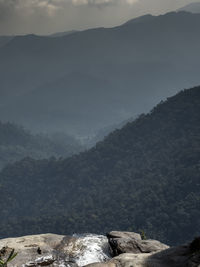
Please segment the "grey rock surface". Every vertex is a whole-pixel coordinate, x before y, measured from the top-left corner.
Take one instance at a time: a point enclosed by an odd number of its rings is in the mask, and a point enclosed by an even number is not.
[[[65,236],[53,234],[43,234],[39,235],[34,235],[15,238],[8,238],[0,240],[0,248],[6,248],[6,250],[10,250],[10,248],[14,248],[17,253],[18,253],[16,257],[9,263],[9,267],[23,267],[52,266],[56,267],[66,263],[66,265],[62,265],[67,267],[67,262],[70,262],[70,252],[71,254],[69,243],[73,243],[72,237]],[[64,253],[67,251],[69,253]]]
[[[150,253],[160,251],[168,248],[170,247],[156,240],[137,240],[129,238],[120,238],[118,239],[110,240],[110,244],[113,249],[114,250],[116,255],[118,255],[124,253],[136,253],[134,254],[141,253]]]
[[[51,234],[45,234],[13,238],[9,238],[0,240],[0,253],[1,257],[7,257],[6,253],[11,253],[13,247],[18,254],[9,264],[8,267],[37,267],[41,266],[64,267],[76,267],[80,266],[95,267],[200,267],[200,238],[196,238],[193,242],[182,246],[172,247],[170,248],[166,245],[154,240],[142,240],[136,235],[115,233],[108,239],[117,240],[118,250],[131,250],[131,253],[123,253],[103,263],[93,263],[88,265],[84,264],[77,264],[73,259],[75,258],[85,251],[85,243],[80,242],[80,238],[74,237]],[[84,240],[90,241],[88,238]],[[106,241],[104,236],[104,242]]]
[[[68,236],[59,235],[51,234],[43,234],[39,235],[35,235],[27,236],[16,238],[9,238],[0,240],[0,257],[7,259],[13,248],[18,253],[16,257],[9,263],[8,267],[36,267],[41,266],[64,267],[80,267],[93,262],[98,261],[103,262],[111,258],[109,252],[109,248],[108,241],[106,236],[91,234]],[[1,253],[4,253],[3,257],[2,257]]]
[[[89,267],[200,267],[200,249],[192,252],[190,244],[187,245],[179,246],[166,249],[158,252],[146,253],[125,253],[113,258],[112,260],[106,263],[90,264]]]
[[[107,236],[109,239],[114,238],[129,238],[139,240],[141,240],[141,235],[139,233],[129,232],[116,231],[112,231],[108,233],[107,232]]]
[[[111,232],[107,234],[107,235],[111,249],[113,253],[113,256],[117,256],[123,253],[150,253],[160,251],[168,248],[170,247],[156,240],[142,240],[140,235],[136,233],[124,232]]]

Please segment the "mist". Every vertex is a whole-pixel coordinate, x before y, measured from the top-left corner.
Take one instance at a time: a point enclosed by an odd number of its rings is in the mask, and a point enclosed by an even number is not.
[[[57,32],[72,30],[79,30],[98,27],[112,27],[123,23],[132,18],[149,13],[155,15],[161,14],[170,11],[175,10],[187,4],[192,2],[192,0],[113,0],[0,0],[0,35],[17,35],[34,33],[35,34],[49,34]]]

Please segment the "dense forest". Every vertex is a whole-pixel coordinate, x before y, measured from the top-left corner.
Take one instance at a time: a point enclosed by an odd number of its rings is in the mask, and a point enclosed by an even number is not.
[[[199,234],[200,222],[200,86],[191,89],[182,91],[176,95],[157,105],[150,113],[139,116],[135,121],[128,123],[120,130],[116,130],[90,150],[66,159],[35,160],[27,158],[3,169],[0,175],[0,194],[1,212],[0,237],[46,232],[50,232],[70,234],[74,232],[93,232],[100,233],[112,230],[123,230],[138,231],[142,228],[148,237],[157,238],[170,244],[186,241]]]
[[[34,135],[32,134],[21,126],[12,123],[6,122],[7,123],[0,122],[0,169],[7,164],[20,160],[26,157],[31,157],[37,159],[48,158],[53,156],[58,157],[68,157],[85,149],[76,139],[68,135],[60,133],[55,133],[48,136],[44,134],[38,134]]]

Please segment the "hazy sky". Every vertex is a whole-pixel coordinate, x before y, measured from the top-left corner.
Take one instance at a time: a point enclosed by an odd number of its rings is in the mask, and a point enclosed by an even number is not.
[[[132,18],[148,13],[155,14],[159,14],[176,9],[194,1],[190,0],[0,0],[0,35],[13,34],[23,34],[30,33],[45,34],[76,29],[83,29],[103,26],[108,27],[118,25]]]

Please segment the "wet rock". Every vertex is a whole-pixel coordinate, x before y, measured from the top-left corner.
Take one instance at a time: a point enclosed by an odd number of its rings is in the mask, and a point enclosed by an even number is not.
[[[45,234],[43,235],[38,235],[28,236],[16,238],[9,238],[0,240],[0,253],[5,253],[5,247],[7,251],[9,248],[14,248],[17,253],[17,257],[12,260],[9,264],[9,267],[37,267],[41,266],[64,267],[76,267],[85,265],[92,262],[99,261],[104,261],[110,258],[108,256],[106,253],[108,252],[108,242],[106,236],[94,235],[70,236],[66,236],[50,234]]]
[[[200,267],[200,250],[193,250],[195,243],[195,247],[199,245],[198,240],[186,245],[169,248],[158,252],[146,253],[125,253],[113,258],[112,260],[106,263],[92,264],[91,263],[90,267]]]
[[[47,266],[52,265],[55,261],[55,260],[52,255],[48,255],[50,256],[41,257],[37,259],[33,262],[31,262],[24,264],[24,266],[22,267],[32,267],[43,266]]]
[[[86,267],[150,267],[149,265],[145,265],[146,263],[146,261],[150,254],[138,254],[128,253],[124,253],[119,256],[114,258],[110,261],[105,263],[96,263],[85,266]],[[157,265],[153,265],[153,267],[158,267]]]

